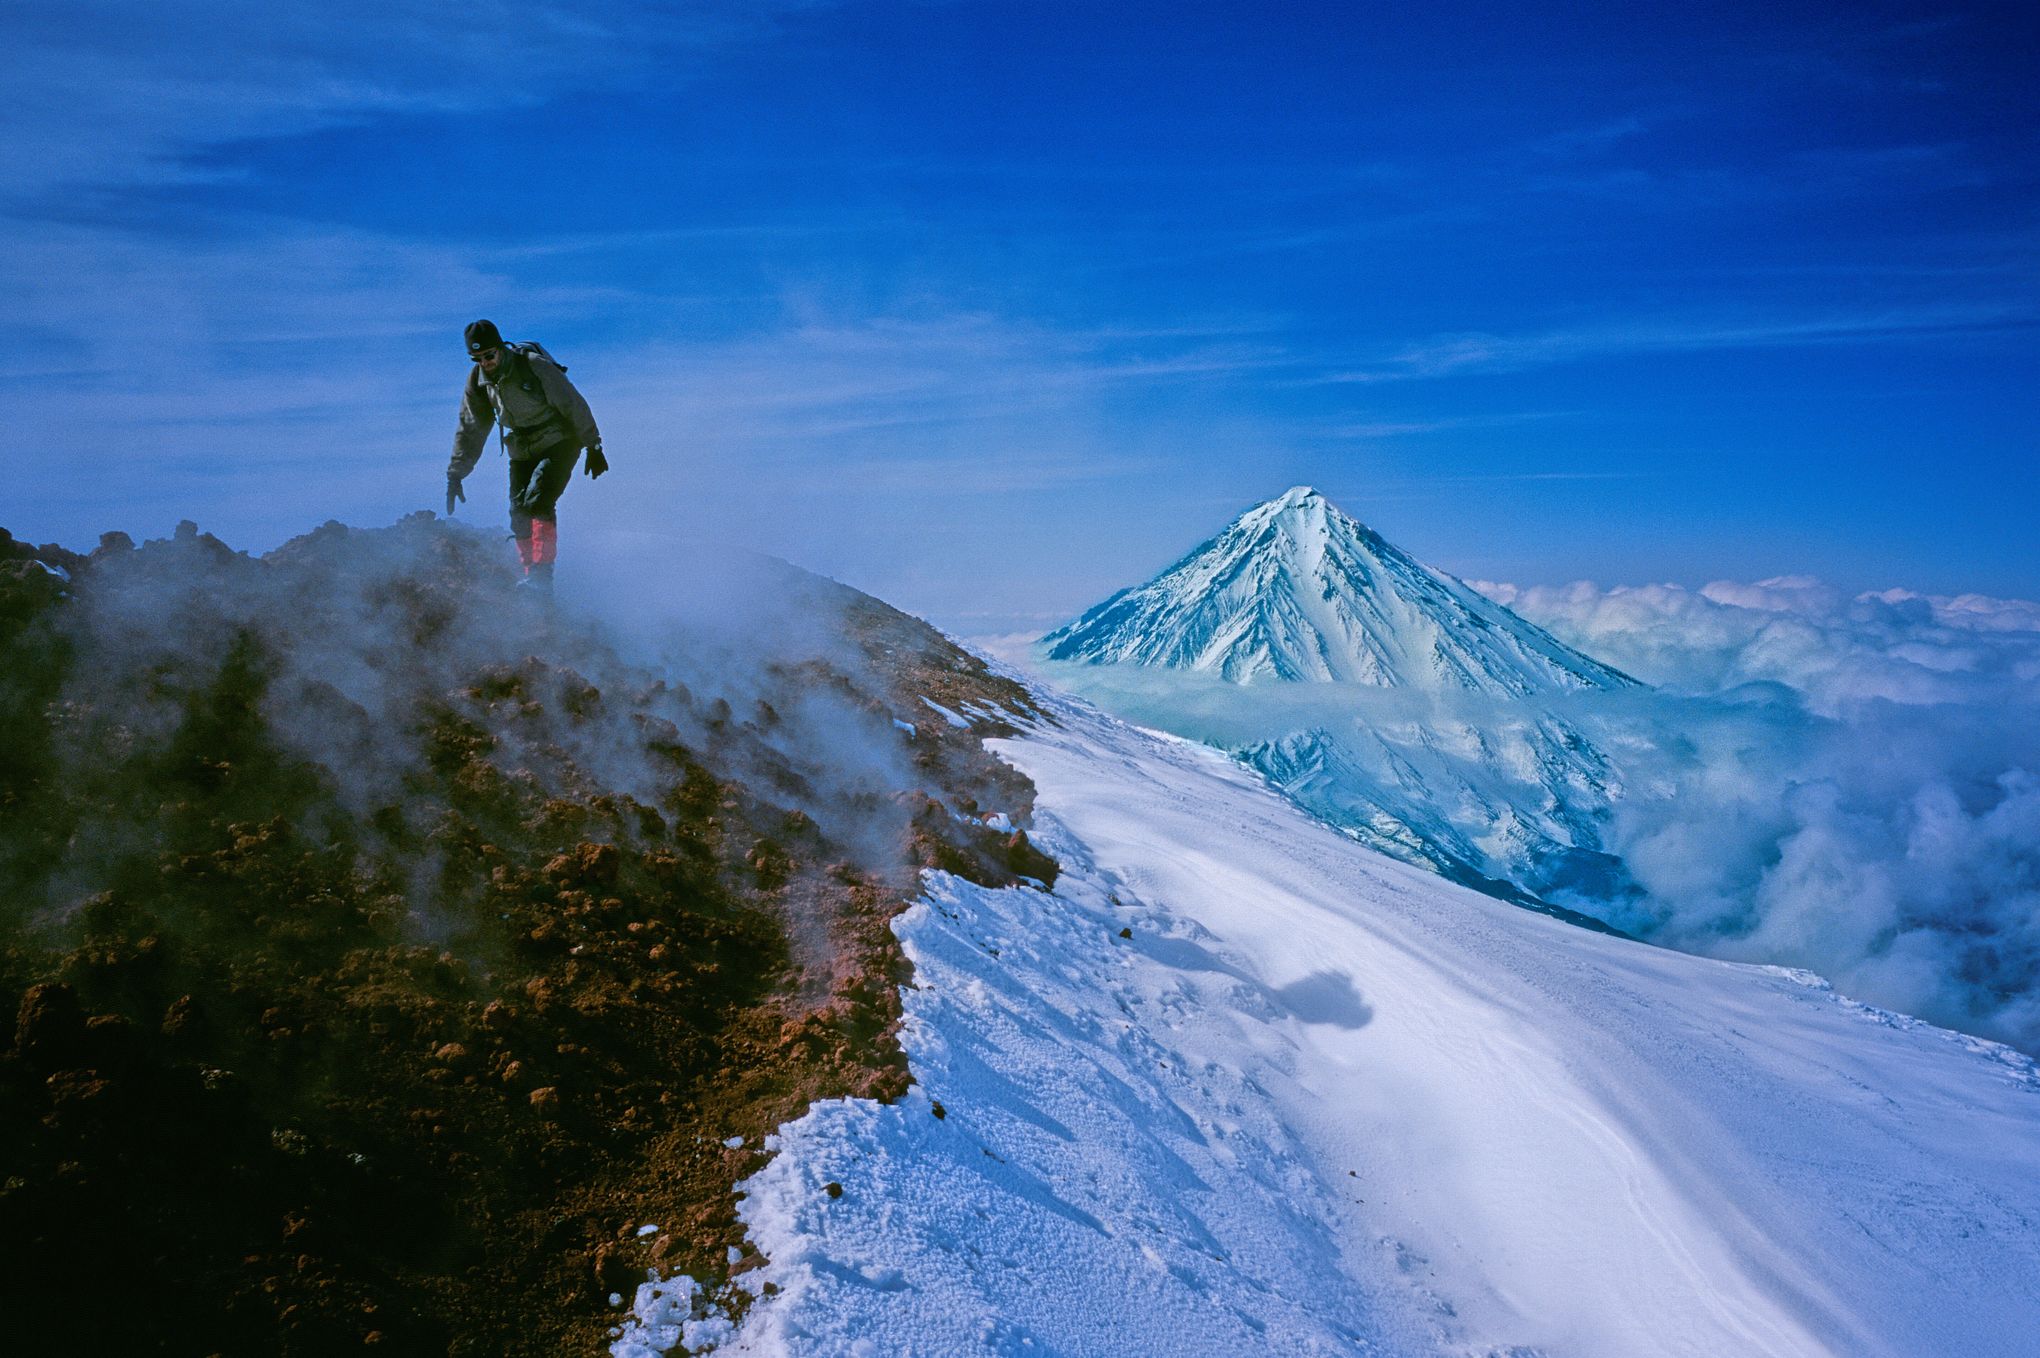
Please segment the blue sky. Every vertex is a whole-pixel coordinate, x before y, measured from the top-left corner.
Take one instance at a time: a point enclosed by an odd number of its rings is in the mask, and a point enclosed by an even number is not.
[[[16,470],[0,521],[19,536],[87,545],[105,528],[158,536],[183,517],[257,550],[331,517],[375,523],[436,502],[461,379],[460,326],[482,314],[564,356],[602,419],[617,475],[568,494],[563,551],[603,534],[734,535],[966,630],[1053,621],[1161,567],[1248,504],[1306,481],[1426,560],[1468,577],[1613,583],[1815,574],[1843,586],[2040,597],[2040,93],[2040,16],[2028,5],[1453,6],[848,3],[490,5],[30,4],[15,5],[0,156],[0,316]],[[498,515],[494,461],[470,483],[470,517]]]

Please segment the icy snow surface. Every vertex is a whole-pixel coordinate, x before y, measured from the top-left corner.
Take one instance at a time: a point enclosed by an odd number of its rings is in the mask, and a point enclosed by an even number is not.
[[[769,1264],[742,1277],[761,1297],[718,1354],[905,1355],[1645,1355],[2032,1355],[2040,1329],[2040,1087],[2032,1062],[2008,1049],[1844,1002],[1808,974],[1710,961],[1572,929],[1393,862],[1310,820],[1217,751],[1123,726],[1076,704],[1001,750],[1039,786],[1035,838],[1064,865],[1056,891],[983,889],[941,874],[896,926],[916,967],[904,1038],[918,1084],[897,1106],[833,1100],[779,1131],[776,1157],[744,1186],[741,1215]],[[681,1328],[684,1301],[617,1347],[644,1354]]]

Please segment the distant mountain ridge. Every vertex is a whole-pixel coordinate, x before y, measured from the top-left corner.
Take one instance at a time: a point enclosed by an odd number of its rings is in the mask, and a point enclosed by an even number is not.
[[[1510,697],[1635,686],[1638,681],[1569,647],[1451,576],[1424,565],[1339,509],[1312,487],[1300,486],[1246,511],[1219,534],[1150,581],[1118,593],[1043,639],[1049,659],[1090,663],[1125,663],[1212,672],[1241,685],[1264,680],[1333,682]]]

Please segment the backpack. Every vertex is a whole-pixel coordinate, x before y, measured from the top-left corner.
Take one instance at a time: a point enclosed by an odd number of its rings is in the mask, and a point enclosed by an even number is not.
[[[506,342],[502,345],[516,366],[507,378],[515,381],[522,390],[530,394],[542,394],[542,387],[530,366],[530,360],[534,355],[544,358],[563,374],[567,371],[567,366],[556,358],[541,344],[535,341]],[[498,420],[499,451],[507,456],[506,429]],[[547,409],[553,413],[547,418],[566,421],[566,415],[548,402]]]
[[[528,365],[529,358],[534,355],[544,358],[562,373],[567,372],[567,366],[549,353],[542,344],[534,341],[521,341],[519,342],[506,342],[504,347]]]

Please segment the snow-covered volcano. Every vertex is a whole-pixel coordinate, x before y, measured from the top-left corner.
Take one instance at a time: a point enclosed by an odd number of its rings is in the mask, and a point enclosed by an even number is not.
[[[1150,665],[1215,672],[1238,684],[1265,679],[1344,682],[1441,692],[1464,691],[1503,696],[1628,687],[1637,681],[1580,653],[1454,578],[1419,562],[1342,512],[1311,487],[1299,487],[1246,511],[1222,532],[1148,583],[1120,592],[1044,639],[1050,660]]]

